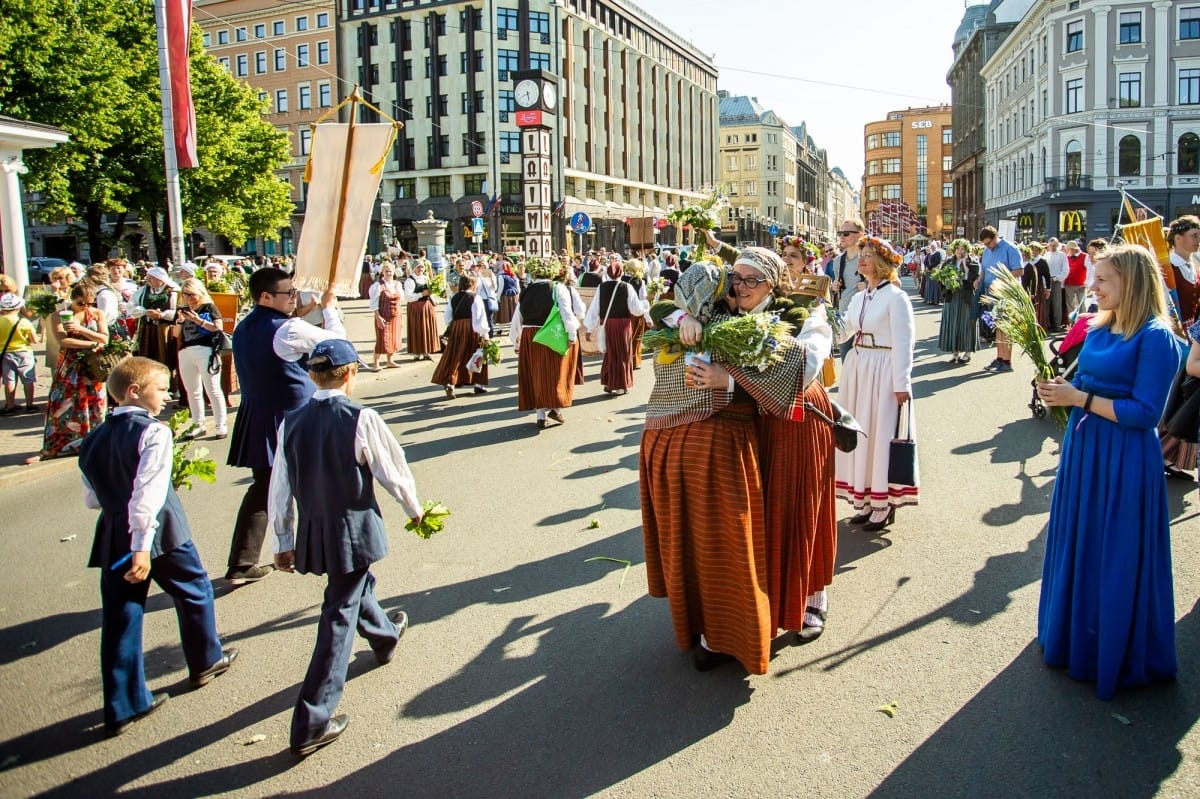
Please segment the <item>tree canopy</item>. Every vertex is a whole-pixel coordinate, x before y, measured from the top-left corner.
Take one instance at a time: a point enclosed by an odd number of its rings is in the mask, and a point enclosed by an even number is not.
[[[0,114],[60,127],[72,135],[69,143],[54,148],[27,152],[26,188],[41,193],[40,218],[84,220],[94,259],[102,255],[123,233],[124,221],[132,214],[152,229],[159,252],[164,253],[168,234],[157,222],[166,207],[156,32],[152,4],[143,0],[0,0]],[[273,237],[292,212],[289,185],[275,174],[291,159],[288,135],[263,119],[265,108],[254,89],[230,76],[203,48],[199,29],[194,27],[190,66],[197,125],[198,168],[180,171],[185,228],[204,227],[239,244],[254,236]],[[106,214],[118,214],[116,235],[106,236],[102,223]]]

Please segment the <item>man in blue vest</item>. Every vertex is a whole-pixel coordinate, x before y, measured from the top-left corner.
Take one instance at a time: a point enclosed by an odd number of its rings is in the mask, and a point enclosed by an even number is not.
[[[336,298],[331,286],[320,299],[325,328],[317,327],[295,316],[298,293],[288,275],[282,270],[270,267],[257,270],[250,276],[249,289],[257,305],[233,330],[233,358],[240,385],[241,399],[231,437],[228,465],[252,469],[252,479],[237,514],[225,580],[234,585],[257,581],[271,573],[272,565],[258,565],[267,529],[267,506],[272,462],[275,456],[277,429],[285,414],[305,404],[316,389],[306,373],[306,357],[320,341],[332,338],[344,339],[346,334],[336,307]]]

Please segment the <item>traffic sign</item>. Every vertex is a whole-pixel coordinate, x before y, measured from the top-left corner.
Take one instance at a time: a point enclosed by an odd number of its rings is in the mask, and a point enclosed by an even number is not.
[[[585,213],[581,211],[574,213],[570,219],[571,230],[578,234],[582,234],[589,231],[592,223],[590,217]]]
[[[472,235],[477,237],[483,235],[484,231],[484,220],[478,216],[472,219]]]
[[[779,226],[773,224],[768,228],[768,232],[770,236],[776,236],[779,234],[780,230]]]
[[[484,213],[482,202],[478,200],[471,201],[471,208],[473,216],[477,218],[482,217]]]

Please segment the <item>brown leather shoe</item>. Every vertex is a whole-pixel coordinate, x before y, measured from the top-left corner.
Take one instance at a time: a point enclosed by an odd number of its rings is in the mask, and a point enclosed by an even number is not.
[[[321,748],[335,741],[344,731],[348,725],[349,721],[348,715],[340,714],[330,719],[326,726],[325,731],[319,736],[307,742],[292,745],[291,750],[294,755],[301,758],[306,757]]]

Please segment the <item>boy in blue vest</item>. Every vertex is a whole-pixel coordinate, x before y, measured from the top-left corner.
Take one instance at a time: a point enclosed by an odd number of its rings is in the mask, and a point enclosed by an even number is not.
[[[79,457],[86,507],[100,510],[89,565],[101,569],[102,626],[101,653],[105,729],[109,736],[121,735],[134,723],[158,709],[167,700],[167,693],[151,694],[145,684],[142,647],[142,623],[150,576],[174,601],[192,687],[200,688],[229,669],[237,655],[237,649],[222,650],[215,626],[212,585],[195,548],[180,500],[171,482],[173,439],[170,429],[153,418],[161,411],[169,393],[169,370],[163,364],[143,357],[132,357],[115,366],[107,382],[107,390],[121,406],[82,442]]]
[[[290,733],[291,752],[302,758],[337,739],[349,723],[346,714],[333,715],[343,691],[356,629],[368,641],[380,666],[390,662],[409,621],[402,610],[389,617],[375,598],[370,565],[387,554],[386,532],[374,492],[375,479],[398,501],[412,520],[419,522],[422,508],[402,449],[378,413],[351,401],[360,358],[350,342],[336,338],[318,342],[308,359],[309,376],[318,388],[307,404],[287,414],[278,431],[278,447],[272,469],[268,507],[277,570],[327,575],[315,649],[294,712]]]

